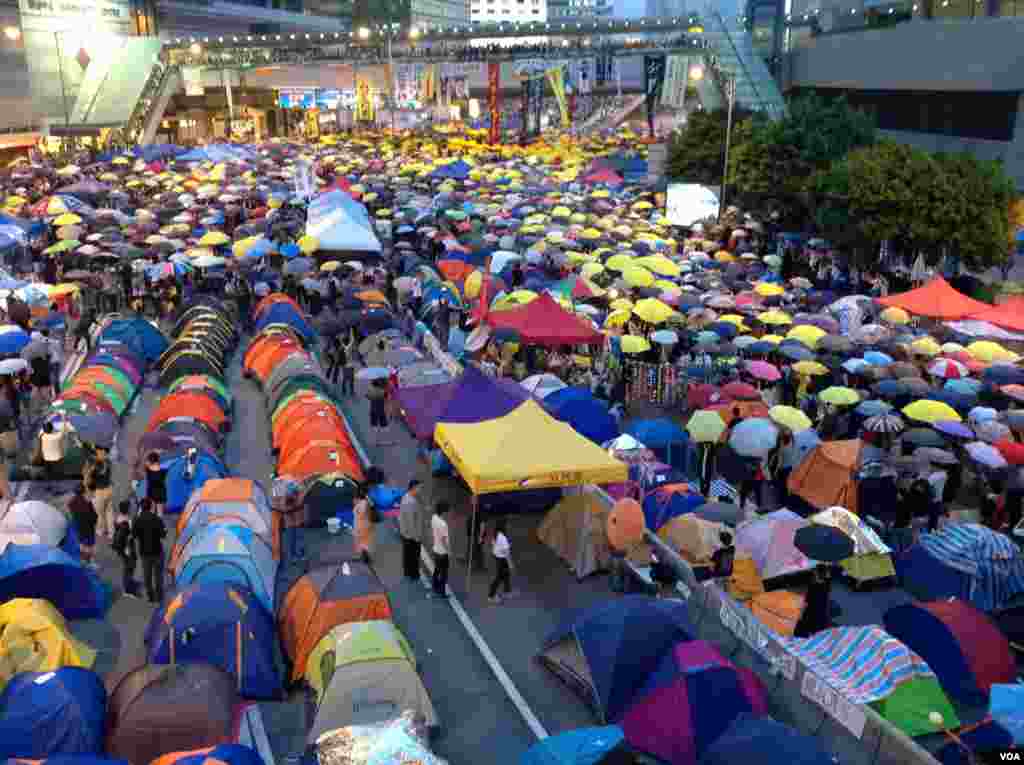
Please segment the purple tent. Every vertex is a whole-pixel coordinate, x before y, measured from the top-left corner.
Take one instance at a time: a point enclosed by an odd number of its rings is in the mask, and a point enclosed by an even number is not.
[[[662,660],[658,668],[650,675],[620,723],[630,744],[670,765],[696,765],[716,739],[741,715],[763,716],[768,714],[765,690],[759,679],[750,670],[738,668],[720,654],[716,647],[705,641],[691,641],[677,644]]]
[[[425,440],[432,439],[437,422],[476,423],[505,416],[531,396],[525,389],[513,380],[491,378],[472,365],[467,365],[463,374],[454,381],[438,385],[400,388],[396,395],[396,399],[402,411],[408,427],[417,439]]]

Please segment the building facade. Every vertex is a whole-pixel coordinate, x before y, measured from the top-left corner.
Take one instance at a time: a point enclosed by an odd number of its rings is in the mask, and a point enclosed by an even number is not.
[[[546,22],[548,18],[548,0],[470,0],[469,17],[473,23],[479,23],[518,22],[522,23],[537,22]]]
[[[553,20],[604,17],[613,15],[614,9],[614,0],[549,0],[548,7],[549,18]]]

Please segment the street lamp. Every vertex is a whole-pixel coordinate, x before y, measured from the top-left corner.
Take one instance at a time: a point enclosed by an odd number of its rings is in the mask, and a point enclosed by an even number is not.
[[[411,40],[415,40],[419,38],[420,32],[416,27],[412,27],[409,31],[409,36]]]
[[[8,26],[4,28],[4,36],[9,40],[13,42],[18,41],[21,37],[21,31],[18,27],[14,26]]]
[[[724,86],[727,100],[727,117],[722,184],[718,216],[718,222],[720,222],[725,209],[731,139],[734,106],[736,97],[736,76],[730,73],[726,73]]]
[[[371,32],[369,28],[363,26],[358,29],[358,35],[360,39],[365,40],[369,39]]]

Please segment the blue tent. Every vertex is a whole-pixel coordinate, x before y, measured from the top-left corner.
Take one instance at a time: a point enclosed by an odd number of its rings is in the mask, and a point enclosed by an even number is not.
[[[594,397],[588,389],[576,386],[561,389],[546,396],[543,402],[544,407],[557,419],[568,424],[580,434],[599,445],[614,439],[620,434],[616,420],[610,413],[607,405]]]
[[[44,545],[19,545],[11,543],[0,556],[0,602],[15,598],[35,598],[47,600],[69,619],[101,618],[109,606],[109,591],[93,571],[83,566],[80,560],[73,558],[64,551]]]
[[[572,614],[546,640],[539,658],[544,665],[561,677],[590,704],[603,721],[619,719],[661,660],[677,643],[692,640],[696,632],[690,621],[686,605],[680,601],[632,595],[595,605]],[[574,661],[565,659],[575,653],[565,647],[573,642],[585,661],[588,672],[581,675]]]
[[[257,333],[270,324],[284,324],[292,328],[308,341],[312,341],[317,337],[314,330],[296,310],[290,304],[281,302],[273,305],[261,313],[256,322],[256,329]]]
[[[103,330],[98,339],[99,344],[106,342],[117,342],[126,345],[133,351],[150,363],[155,362],[162,355],[169,345],[167,338],[150,322],[140,317],[117,319],[109,323]]]
[[[195,461],[194,469],[190,475],[188,471],[188,454],[182,454],[169,460],[162,465],[167,471],[166,481],[167,493],[166,513],[180,513],[194,492],[200,488],[209,480],[229,477],[229,471],[218,458],[208,452],[200,450]]]
[[[739,762],[755,762],[767,765],[834,765],[837,761],[833,755],[822,749],[817,739],[808,736],[770,718],[742,715],[734,720],[728,729],[709,746],[700,761],[700,765],[724,765]]]
[[[602,765],[608,758],[627,746],[623,731],[617,726],[583,728],[569,731],[543,739],[525,752],[521,758],[520,765]]]
[[[276,636],[273,617],[251,591],[243,587],[218,583],[206,583],[192,586],[177,593],[165,606],[154,613],[146,634],[147,656],[150,664],[202,662],[218,666],[236,679],[239,694],[244,698],[266,700],[280,698],[283,691],[280,674],[276,666],[274,655]]]
[[[9,681],[0,697],[0,757],[41,759],[57,754],[98,754],[103,753],[107,694],[102,680],[91,670],[75,667],[63,667],[51,672],[25,672],[17,674]]]
[[[230,584],[246,588],[252,592],[269,612],[273,612],[277,566],[270,545],[250,528],[237,525],[218,524],[202,528],[190,538],[175,565],[174,578],[176,587],[180,589],[196,584]]]

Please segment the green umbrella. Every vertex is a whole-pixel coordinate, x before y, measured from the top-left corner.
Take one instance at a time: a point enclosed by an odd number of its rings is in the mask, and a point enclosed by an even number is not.
[[[718,442],[728,426],[717,411],[707,410],[701,410],[694,413],[687,424],[686,428],[692,439],[697,442],[710,443]]]

